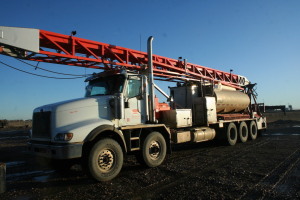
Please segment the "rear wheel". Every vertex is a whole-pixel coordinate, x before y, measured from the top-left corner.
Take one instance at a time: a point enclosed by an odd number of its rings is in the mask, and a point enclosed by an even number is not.
[[[246,142],[248,138],[248,128],[246,123],[245,122],[241,122],[239,126],[239,138],[242,143]]]
[[[154,167],[158,166],[163,163],[164,159],[165,161],[167,147],[165,139],[161,133],[157,132],[153,132],[148,135],[147,136],[143,142],[141,151],[139,155],[138,156],[138,161],[143,164],[149,167]]]
[[[251,121],[249,125],[249,137],[251,140],[255,140],[257,137],[258,132],[256,123],[255,121]]]
[[[226,136],[226,144],[230,145],[231,146],[235,145],[237,141],[237,129],[235,124],[233,123],[229,123],[228,127],[227,125]]]
[[[114,140],[109,138],[105,139],[103,139],[98,141],[92,148],[89,155],[88,160],[88,168],[90,175],[94,178],[99,181],[108,181],[112,179],[118,175],[122,167],[123,163],[123,154],[122,149],[118,143]]]

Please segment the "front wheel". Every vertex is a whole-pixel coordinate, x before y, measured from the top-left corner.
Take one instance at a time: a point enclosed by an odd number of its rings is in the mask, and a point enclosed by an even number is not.
[[[115,140],[108,138],[107,139],[103,139],[98,141],[92,148],[89,155],[88,160],[88,167],[90,175],[94,178],[99,181],[108,181],[114,178],[118,175],[121,170],[123,163],[123,153],[122,149],[119,144]]]
[[[165,139],[161,133],[157,132],[153,132],[148,135],[147,136],[143,142],[141,151],[139,155],[138,154],[139,159],[137,160],[143,164],[149,167],[154,167],[158,166],[163,163],[165,159],[167,150],[167,147]]]

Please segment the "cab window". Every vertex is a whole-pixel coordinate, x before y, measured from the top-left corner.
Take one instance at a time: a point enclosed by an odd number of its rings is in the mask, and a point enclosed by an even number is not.
[[[123,87],[125,78],[123,75],[115,75],[113,76],[103,77],[90,81],[88,86],[86,88],[86,97],[96,96],[105,95],[113,95],[116,93],[120,93],[123,91]]]
[[[135,97],[141,95],[141,82],[140,77],[134,76],[132,77],[130,77],[128,81],[127,89],[126,93],[126,97],[129,98]]]

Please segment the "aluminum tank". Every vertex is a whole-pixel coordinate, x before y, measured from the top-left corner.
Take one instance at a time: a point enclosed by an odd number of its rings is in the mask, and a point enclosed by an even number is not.
[[[216,109],[218,114],[225,113],[229,113],[238,112],[242,111],[246,109],[250,103],[250,100],[248,95],[242,92],[234,90],[235,89],[229,88],[224,88],[224,86],[220,87],[219,87],[214,90],[214,94],[216,99]]]

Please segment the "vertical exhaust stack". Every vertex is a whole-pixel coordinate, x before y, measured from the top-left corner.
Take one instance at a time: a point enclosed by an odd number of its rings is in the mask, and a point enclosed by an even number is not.
[[[149,94],[149,120],[151,123],[155,123],[156,122],[155,113],[154,93],[154,82],[153,69],[152,52],[152,42],[154,38],[155,37],[151,36],[148,39],[147,44],[148,62],[148,70]]]

